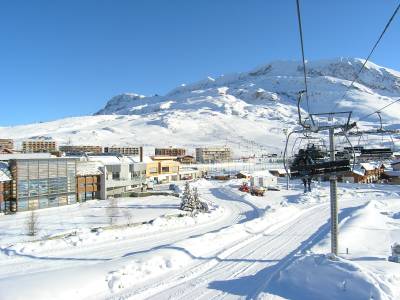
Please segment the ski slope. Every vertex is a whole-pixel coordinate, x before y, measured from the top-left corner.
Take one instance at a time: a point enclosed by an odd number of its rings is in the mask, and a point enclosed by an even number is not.
[[[226,182],[209,182],[202,180],[197,183],[202,198],[216,204],[215,216],[191,220],[185,217],[180,221],[173,219],[156,218],[154,226],[108,230],[93,235],[83,232],[77,235],[87,241],[73,245],[65,239],[47,242],[17,242],[2,248],[0,256],[0,279],[1,299],[225,299],[252,298],[275,299],[303,299],[301,295],[309,295],[308,299],[319,299],[303,284],[297,285],[295,274],[310,271],[309,280],[319,280],[313,278],[313,253],[329,253],[329,191],[327,185],[317,186],[312,193],[304,194],[296,183],[290,191],[267,192],[264,198],[238,192],[239,180]],[[364,250],[350,243],[353,222],[370,223],[372,229],[377,222],[379,228],[394,238],[380,240],[379,249],[368,243],[370,257],[382,258],[389,253],[391,243],[400,235],[400,221],[396,220],[400,197],[395,191],[395,187],[381,187],[365,186],[357,190],[351,185],[342,185],[340,189],[340,219],[344,234],[342,242],[352,249],[353,256],[348,257],[341,252],[347,272],[334,263],[326,264],[327,277],[318,276],[326,286],[327,295],[337,295],[336,287],[344,275],[355,280],[348,282],[348,293],[341,294],[343,299],[358,299],[347,295],[360,296],[356,289],[350,289],[352,283],[372,289],[367,272],[380,272],[380,281],[385,290],[375,289],[376,299],[396,299],[398,291],[394,288],[400,279],[394,275],[400,270],[400,265],[380,261],[380,265],[372,265]],[[390,219],[380,220],[381,212],[386,212]],[[295,293],[290,294],[288,287],[298,287]],[[146,210],[142,208],[135,213],[146,215]],[[152,203],[148,203],[147,209],[151,210]],[[374,201],[385,204],[375,206]],[[320,262],[324,258],[314,258]],[[328,274],[336,274],[331,279]],[[162,204],[168,205],[165,198]],[[154,208],[161,206],[154,204]]]
[[[60,145],[67,144],[114,145],[143,145],[149,153],[153,153],[153,147],[179,146],[187,148],[192,155],[195,147],[209,145],[229,145],[234,151],[235,157],[271,152],[279,154],[284,146],[285,136],[283,129],[294,129],[297,125],[297,102],[298,92],[304,88],[302,63],[294,61],[275,61],[246,72],[225,75],[179,86],[165,95],[146,96],[130,93],[118,95],[109,100],[104,107],[92,116],[73,117],[57,120],[17,126],[0,127],[0,138],[14,138],[18,147],[23,139],[44,137],[56,139]],[[355,85],[345,93],[353,78],[363,64],[363,60],[354,58],[339,58],[335,59],[306,62],[309,87],[310,113],[330,112],[334,108],[339,111],[352,111],[354,121],[400,98],[400,72],[368,62]],[[399,129],[399,117],[400,101],[382,111],[384,127],[391,129]],[[358,125],[362,128],[379,127],[377,115],[372,115]],[[301,106],[303,115],[306,116],[306,106],[303,100]],[[394,137],[395,143],[400,140],[397,133]]]

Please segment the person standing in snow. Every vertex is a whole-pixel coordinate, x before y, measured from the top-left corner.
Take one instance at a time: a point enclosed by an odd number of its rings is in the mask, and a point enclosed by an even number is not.
[[[308,177],[303,177],[302,180],[304,187],[304,193],[309,192],[311,192],[311,184],[312,180],[311,177],[306,176]]]

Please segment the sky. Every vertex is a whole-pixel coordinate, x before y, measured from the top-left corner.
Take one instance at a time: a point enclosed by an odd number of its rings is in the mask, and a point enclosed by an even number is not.
[[[163,94],[181,84],[197,81],[209,76],[245,71],[274,60],[297,60],[301,59],[295,0],[131,0],[38,0],[34,1],[16,0],[0,0],[0,36],[2,40],[0,50],[0,126],[7,126],[53,120],[65,117],[94,114],[113,96],[126,92],[148,95]],[[301,5],[306,59],[310,60],[340,57],[366,57],[398,3],[398,0],[339,0],[335,1],[301,0]],[[398,14],[371,59],[376,64],[400,70],[399,44],[400,30],[400,16]]]

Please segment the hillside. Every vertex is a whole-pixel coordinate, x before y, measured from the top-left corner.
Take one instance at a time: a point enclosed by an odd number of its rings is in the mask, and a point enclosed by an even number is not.
[[[204,144],[227,144],[235,148],[238,154],[252,153],[257,150],[262,151],[280,152],[284,139],[283,128],[294,128],[297,122],[296,99],[298,91],[304,89],[301,63],[292,61],[277,61],[259,67],[251,71],[211,78],[178,87],[163,96],[146,96],[128,93],[116,96],[109,100],[103,109],[91,116],[68,118],[45,123],[0,128],[0,137],[11,137],[19,140],[34,136],[51,136],[63,144],[70,142],[76,144],[124,144],[154,146],[178,145],[190,148]],[[396,71],[371,63],[367,64],[358,81],[343,99],[342,95],[362,65],[363,59],[338,59],[307,62],[307,68],[309,87],[310,112],[324,112],[332,110],[336,105],[336,110],[353,110],[355,119],[371,112],[400,97],[400,73]],[[396,129],[400,121],[399,111],[400,105],[398,103],[381,113],[385,123]],[[366,121],[375,122],[377,116],[372,116]],[[301,107],[306,108],[304,102]],[[367,123],[363,125],[374,125]]]

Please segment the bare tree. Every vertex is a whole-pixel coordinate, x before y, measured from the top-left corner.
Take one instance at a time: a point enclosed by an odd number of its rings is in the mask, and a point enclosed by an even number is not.
[[[112,198],[108,198],[108,205],[106,208],[106,213],[108,217],[109,225],[113,225],[116,223],[119,213],[119,203],[118,198],[110,197]]]
[[[35,236],[38,234],[39,230],[39,226],[38,217],[35,211],[31,211],[31,212],[28,216],[26,222],[26,231],[27,235],[31,236]]]
[[[133,225],[134,218],[132,214],[130,209],[129,208],[124,211],[124,215],[126,220],[126,225],[130,227],[131,226]]]

